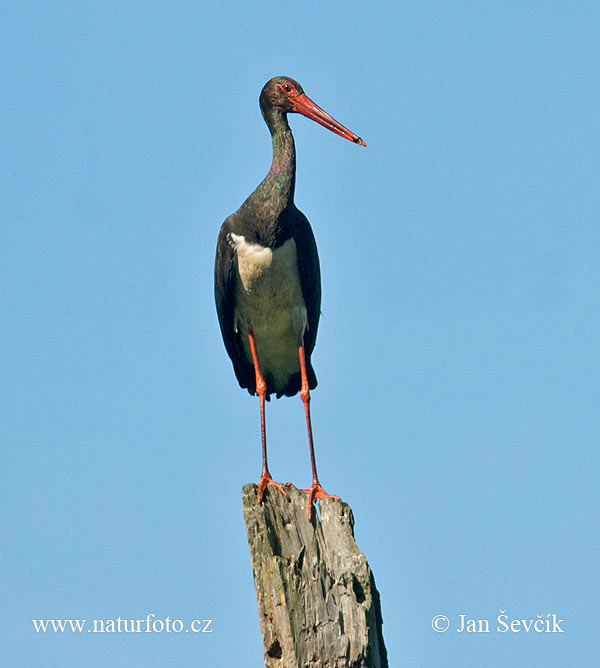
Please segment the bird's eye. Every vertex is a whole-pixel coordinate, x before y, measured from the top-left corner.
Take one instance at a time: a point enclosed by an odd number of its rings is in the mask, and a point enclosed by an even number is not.
[[[284,84],[279,84],[280,89],[289,95],[294,94],[295,94],[295,87],[292,85],[288,83],[282,83]]]

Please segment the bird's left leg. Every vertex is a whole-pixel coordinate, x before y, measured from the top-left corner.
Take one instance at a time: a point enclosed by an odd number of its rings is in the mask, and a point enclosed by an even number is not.
[[[333,498],[340,501],[340,496],[333,495],[326,493],[319,482],[317,474],[310,414],[310,392],[306,369],[305,351],[302,339],[299,344],[299,357],[301,377],[301,398],[304,404],[307,426],[310,454],[313,478],[311,487],[300,491],[308,495],[307,504],[307,510],[309,518],[312,518],[313,506],[314,501],[318,498]]]

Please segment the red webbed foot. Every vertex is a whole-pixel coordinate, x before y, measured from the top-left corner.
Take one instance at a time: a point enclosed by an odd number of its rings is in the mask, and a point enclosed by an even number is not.
[[[308,495],[307,504],[307,511],[309,519],[312,519],[313,505],[316,499],[323,498],[332,498],[336,500],[340,500],[339,496],[326,493],[325,491],[317,480],[315,480],[310,488],[299,490]]]
[[[265,473],[263,472],[258,482],[258,500],[260,504],[263,499],[264,493],[268,485],[275,486],[286,498],[290,498],[289,497],[283,486],[281,484],[274,481],[271,476],[268,472]]]

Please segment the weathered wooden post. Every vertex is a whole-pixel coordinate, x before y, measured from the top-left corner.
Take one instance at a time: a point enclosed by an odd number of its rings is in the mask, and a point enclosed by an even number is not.
[[[369,565],[354,540],[352,511],[346,503],[328,499],[320,500],[320,519],[315,512],[311,523],[307,517],[305,495],[293,486],[288,486],[289,501],[278,491],[267,490],[262,504],[257,503],[257,485],[248,483],[242,490],[243,510],[251,556],[265,658],[266,668],[388,668],[387,656],[382,633],[382,619],[379,596]]]

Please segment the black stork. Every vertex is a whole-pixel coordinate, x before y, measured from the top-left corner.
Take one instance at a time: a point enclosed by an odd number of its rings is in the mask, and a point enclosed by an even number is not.
[[[294,203],[295,171],[295,145],[287,117],[288,113],[300,113],[350,141],[366,146],[364,141],[339,123],[312,101],[293,78],[281,76],[267,81],[260,95],[260,109],[272,136],[273,160],[268,174],[237,211],[228,217],[221,227],[217,247],[215,269],[215,296],[219,322],[225,346],[240,386],[259,396],[262,440],[262,470],[258,485],[258,499],[261,503],[267,485],[273,485],[287,497],[284,487],[272,479],[267,464],[265,415],[265,402],[273,393],[278,398],[300,393],[305,409],[313,479],[311,487],[302,491],[308,495],[307,510],[310,518],[315,498],[339,498],[324,491],[317,477],[309,406],[310,392],[318,383],[310,359],[315,345],[320,312],[321,292],[319,260],[313,232],[307,219]]]

